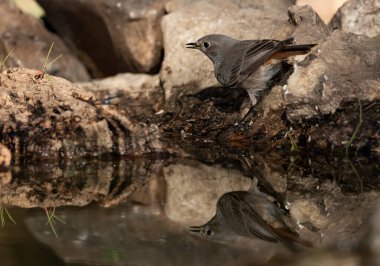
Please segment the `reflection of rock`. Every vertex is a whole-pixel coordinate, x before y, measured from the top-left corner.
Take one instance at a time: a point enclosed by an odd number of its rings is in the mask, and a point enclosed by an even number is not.
[[[361,34],[366,35],[370,37],[374,37],[380,33],[380,18],[379,14],[380,4],[378,0],[349,0],[341,7],[332,19],[330,23],[330,27],[334,29],[339,29],[346,32],[351,32],[357,34]]]
[[[86,205],[93,201],[98,201],[107,195],[110,191],[111,182],[115,175],[119,174],[113,165],[113,162],[103,162],[77,161],[77,163],[72,163],[62,166],[58,163],[41,163],[38,165],[24,165],[20,168],[12,169],[13,179],[9,184],[2,186],[0,193],[0,204],[15,206],[26,208],[39,207],[51,207],[65,205],[72,205],[81,206]]]
[[[369,218],[366,222],[366,226],[365,230],[366,232],[362,240],[360,251],[362,251],[364,255],[362,257],[362,264],[360,265],[367,266],[376,265],[380,265],[380,252],[379,254],[380,246],[380,222],[379,224],[380,218],[380,200],[375,204],[373,212]]]
[[[313,226],[317,228],[322,228],[326,227],[329,221],[320,208],[315,202],[304,200],[306,199],[298,199],[291,202],[291,207],[290,209],[292,217],[300,223],[308,223],[312,222]]]
[[[357,254],[339,250],[325,250],[318,252],[309,252],[300,256],[296,260],[294,257],[290,258],[288,262],[283,263],[280,265],[287,266],[308,266],[312,265],[335,266],[339,265],[352,266],[362,266],[359,261]]]
[[[162,35],[160,27],[160,20],[164,13],[164,4],[167,0],[154,0],[140,1],[128,0],[124,1],[116,0],[64,0],[38,0],[46,12],[46,19],[62,37],[76,52],[86,64],[95,77],[114,75],[121,72],[152,72],[158,69],[162,54]]]
[[[42,69],[50,47],[54,41],[54,46],[49,59],[54,60],[58,55],[63,54],[61,58],[52,64],[47,70],[48,73],[63,77],[72,81],[85,81],[89,79],[87,71],[78,59],[73,55],[70,52],[60,39],[45,29],[41,21],[31,15],[23,13],[11,0],[2,0],[0,3],[0,38],[8,51],[12,50],[10,61],[16,62],[17,66],[38,69]],[[11,66],[15,66],[13,63]]]
[[[12,158],[10,150],[4,145],[0,143],[0,168],[6,168],[10,166],[11,160]]]
[[[252,251],[245,248],[236,248],[200,240],[188,234],[183,228],[164,217],[151,214],[138,205],[122,205],[115,208],[104,209],[95,207],[77,210],[71,209],[57,210],[56,215],[63,220],[66,224],[56,223],[55,228],[59,238],[55,237],[46,224],[46,215],[39,213],[27,218],[26,223],[29,229],[37,239],[54,250],[61,259],[67,263],[79,262],[84,264],[109,265],[186,265],[192,266],[203,265],[245,265],[244,262],[262,262],[261,252],[267,252],[267,250]]]
[[[291,1],[240,1],[217,0],[213,1],[176,1],[168,5],[173,12],[163,17],[162,26],[164,37],[165,56],[161,70],[160,76],[162,80],[166,98],[169,102],[174,100],[182,94],[190,92],[196,92],[203,88],[217,84],[216,80],[213,73],[213,68],[209,59],[200,53],[186,49],[184,44],[191,41],[195,41],[202,36],[213,33],[222,33],[238,39],[276,38],[281,39],[290,36],[290,26],[286,22],[286,11],[288,6],[291,5]]]
[[[230,169],[226,170],[220,166],[209,166],[199,163],[191,164],[175,164],[164,168],[164,173],[167,184],[167,203],[165,207],[166,215],[171,219],[182,223],[188,225],[202,224],[207,222],[215,214],[217,201],[225,193],[232,191],[249,190],[252,181],[240,172],[235,170]]]
[[[159,111],[160,106],[162,106],[164,96],[160,87],[160,83],[158,75],[135,74],[127,73],[103,79],[85,83],[78,83],[77,85],[82,88],[95,94],[95,96],[105,104],[115,105],[124,109],[128,109],[133,115],[138,115],[144,111]]]
[[[59,163],[44,162],[24,164],[11,168],[12,172],[13,180],[2,185],[0,183],[0,205],[4,204],[27,208],[36,207],[51,207],[68,205],[83,206],[95,201],[106,207],[117,205],[132,198],[132,200],[138,203],[151,206],[154,211],[162,212],[162,204],[165,198],[165,189],[166,185],[163,179],[162,172],[162,163],[148,160],[118,160],[114,158],[107,160],[93,160],[78,159],[74,162],[68,162],[63,165]]]
[[[287,194],[287,198],[290,204],[290,211],[292,218],[305,227],[302,232],[308,235],[307,229],[314,231],[319,232],[322,246],[329,246],[333,245],[344,250],[350,250],[357,246],[366,226],[365,222],[378,196],[378,192],[365,192],[355,195],[344,195],[336,185],[327,180],[320,184],[311,185],[312,181],[307,178],[299,177],[297,179],[298,185],[303,185],[304,192],[288,190]]]
[[[335,31],[329,36],[325,35],[326,40],[318,45],[304,60],[294,66],[294,73],[290,76],[284,89],[285,101],[287,105],[287,116],[293,121],[297,121],[301,118],[308,118],[322,114],[334,113],[343,102],[354,101],[358,98],[371,101],[380,98],[380,81],[379,77],[380,61],[380,36],[372,38]],[[318,24],[310,23],[305,19],[297,21],[295,18],[294,22],[299,24],[295,32],[295,36],[296,40],[309,41],[304,32],[320,32],[318,39],[321,40],[326,31],[321,31],[320,20]],[[309,14],[309,16],[317,16],[310,8],[308,11],[306,7],[291,10],[292,14],[291,16],[296,18],[301,16],[297,12]]]
[[[4,145],[0,143],[0,190],[1,190],[3,186],[8,184],[10,183],[12,179],[12,175],[10,169],[9,171],[9,167],[11,163],[12,156],[10,150]]]

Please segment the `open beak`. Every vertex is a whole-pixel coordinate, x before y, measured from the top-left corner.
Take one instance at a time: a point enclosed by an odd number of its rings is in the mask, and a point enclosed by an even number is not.
[[[186,48],[194,49],[198,49],[201,47],[196,43],[187,43],[186,46]]]

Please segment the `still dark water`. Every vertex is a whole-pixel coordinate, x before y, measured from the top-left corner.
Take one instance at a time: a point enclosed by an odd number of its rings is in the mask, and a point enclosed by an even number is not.
[[[11,172],[1,175],[0,205],[7,210],[16,224],[14,224],[3,208],[2,217],[5,223],[0,228],[0,250],[1,266],[42,265],[307,265],[318,265],[377,265],[363,259],[362,254],[372,258],[380,255],[372,251],[374,239],[380,238],[380,231],[372,221],[378,216],[378,202],[379,166],[376,160],[367,159],[351,161],[335,159],[324,162],[320,159],[269,158],[251,156],[223,161],[207,161],[155,159],[133,160],[96,160],[59,163],[44,163],[14,167]],[[266,222],[275,209],[281,212],[273,217],[278,220],[267,222],[271,226],[285,221],[288,228],[303,241],[313,245],[294,243],[279,236],[276,243],[256,237],[272,230],[260,225],[263,218]],[[256,198],[266,198],[258,201],[242,197],[248,193],[256,193]],[[258,180],[257,189],[253,180]],[[215,218],[216,210],[220,215]]]

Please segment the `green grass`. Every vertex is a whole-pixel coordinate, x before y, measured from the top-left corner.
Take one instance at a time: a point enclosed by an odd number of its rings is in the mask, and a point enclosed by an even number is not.
[[[359,115],[359,119],[358,123],[355,128],[355,129],[350,138],[348,142],[345,147],[345,151],[347,157],[349,153],[349,150],[353,142],[356,138],[360,128],[363,122],[362,105],[360,100],[358,97]]]
[[[42,70],[45,74],[46,73],[46,69],[56,61],[63,56],[62,54],[58,56],[50,62],[48,63],[49,58],[54,45],[54,42],[53,42],[50,47],[46,58],[45,57],[45,62]]]
[[[55,229],[54,224],[58,222],[58,221],[62,223],[63,224],[65,224],[64,221],[57,216],[56,217],[55,212],[56,208],[54,207],[50,210],[46,207],[45,206],[45,211],[48,219],[46,223],[46,225],[49,225],[52,231],[56,238],[58,238],[58,235]]]
[[[290,150],[291,152],[295,152],[298,151],[298,147],[296,142],[292,135],[291,135],[289,131],[288,136],[291,143],[291,146]]]
[[[11,49],[2,61],[0,67],[0,74],[1,75],[5,64],[12,52],[12,51]],[[0,87],[2,85],[2,81],[1,78],[2,78],[0,75]]]
[[[1,63],[0,68],[0,72],[4,71],[3,70],[3,68],[5,64],[12,52],[12,48],[5,57]]]
[[[15,224],[16,224],[15,220],[13,218],[10,213],[7,209],[8,208],[2,207],[0,207],[0,222],[2,227],[4,227],[6,222],[5,221],[5,215],[7,216],[10,221],[11,221]]]

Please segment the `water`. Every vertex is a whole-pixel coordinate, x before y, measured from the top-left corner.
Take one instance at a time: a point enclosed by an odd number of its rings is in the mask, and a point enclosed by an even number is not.
[[[15,265],[293,265],[296,260],[301,265],[309,265],[311,260],[334,264],[341,263],[356,265],[360,258],[360,252],[368,254],[371,244],[368,234],[373,234],[376,229],[370,223],[370,214],[375,212],[378,196],[379,178],[379,166],[377,161],[368,157],[350,161],[345,158],[339,158],[260,154],[241,157],[218,158],[204,155],[201,161],[160,157],[136,159],[77,160],[73,162],[57,162],[21,163],[8,172],[1,175],[0,200],[17,224],[13,224],[7,213],[3,212],[4,225],[0,229],[0,253],[2,266]],[[273,243],[255,238],[238,235],[220,240],[205,239],[189,232],[188,228],[205,224],[215,215],[217,201],[226,193],[233,191],[250,191],[253,177],[257,178],[259,191],[280,208],[285,216],[291,219],[301,238],[313,243],[314,248],[300,247],[295,253],[282,243]]]

